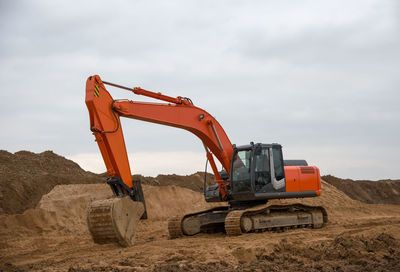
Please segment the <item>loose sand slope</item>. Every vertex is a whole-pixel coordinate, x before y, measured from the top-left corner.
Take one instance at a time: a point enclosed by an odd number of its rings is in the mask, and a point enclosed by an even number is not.
[[[373,204],[400,204],[400,180],[381,180],[377,181],[359,180],[343,179],[339,178],[329,175],[323,177],[327,182],[342,191],[346,194],[353,199],[361,201],[366,203]]]
[[[204,234],[172,240],[168,239],[166,219],[174,215],[197,211],[212,206],[204,202],[202,194],[188,189],[172,186],[157,187],[144,185],[144,191],[148,209],[149,219],[140,222],[137,234],[137,244],[130,248],[121,248],[116,245],[97,245],[92,242],[86,226],[85,217],[85,208],[90,201],[111,196],[110,190],[105,184],[58,185],[49,193],[43,196],[37,207],[18,215],[0,215],[0,270],[17,270],[122,271],[181,271],[194,270],[211,271],[236,269],[240,270],[281,271],[289,270],[296,271],[393,271],[400,270],[400,206],[390,205],[365,204],[351,199],[333,186],[323,182],[323,197],[302,200],[303,203],[323,206],[328,210],[330,223],[322,229],[300,229],[279,233],[270,232],[249,234],[236,237],[227,237],[223,234]],[[280,203],[295,202],[291,201],[274,201]]]

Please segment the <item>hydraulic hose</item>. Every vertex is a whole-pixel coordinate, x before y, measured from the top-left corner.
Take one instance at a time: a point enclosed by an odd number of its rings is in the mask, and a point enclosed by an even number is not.
[[[203,191],[204,196],[206,196],[206,192],[207,176],[207,172],[208,158],[206,160],[205,169],[204,176]]]

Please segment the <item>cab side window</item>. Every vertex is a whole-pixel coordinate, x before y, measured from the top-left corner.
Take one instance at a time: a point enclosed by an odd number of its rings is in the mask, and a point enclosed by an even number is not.
[[[260,153],[256,155],[255,176],[255,187],[256,191],[258,191],[263,187],[266,185],[271,182],[270,175],[270,169],[269,156],[268,149],[265,148],[259,151],[262,151]]]
[[[282,153],[281,149],[276,148],[272,148],[274,163],[274,168],[275,176],[276,180],[280,180],[284,178],[284,169],[283,162]]]

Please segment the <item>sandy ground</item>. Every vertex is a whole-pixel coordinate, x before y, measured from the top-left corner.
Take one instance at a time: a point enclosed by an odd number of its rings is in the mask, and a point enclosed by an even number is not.
[[[86,226],[85,215],[87,204],[91,201],[108,197],[111,193],[107,185],[99,184],[69,185],[58,185],[48,194],[43,196],[37,207],[18,215],[0,215],[0,271],[189,271],[230,271],[234,270],[245,271],[400,271],[400,205],[365,204],[351,199],[331,185],[323,182],[323,196],[296,202],[323,206],[328,210],[329,222],[323,229],[296,229],[280,233],[270,232],[245,234],[237,237],[228,237],[223,234],[204,234],[172,240],[168,239],[167,220],[170,216],[201,210],[212,206],[204,202],[201,194],[188,189],[174,186],[157,187],[151,186],[143,186],[147,204],[149,219],[141,221],[138,227],[136,244],[129,248],[122,248],[115,244],[99,245],[93,243]]]

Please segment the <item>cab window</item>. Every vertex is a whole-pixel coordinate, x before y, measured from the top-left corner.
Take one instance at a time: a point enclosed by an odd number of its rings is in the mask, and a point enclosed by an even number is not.
[[[251,150],[242,150],[244,151],[239,151],[234,155],[234,159],[232,167],[232,192],[246,192],[251,191],[251,173],[250,168],[251,164],[252,152]]]
[[[284,168],[283,163],[282,152],[280,148],[272,148],[274,164],[274,168],[275,176],[276,180],[280,180],[284,178]]]
[[[255,189],[256,191],[260,191],[265,186],[271,182],[270,169],[270,160],[269,155],[268,148],[262,148],[257,151],[255,157]]]

